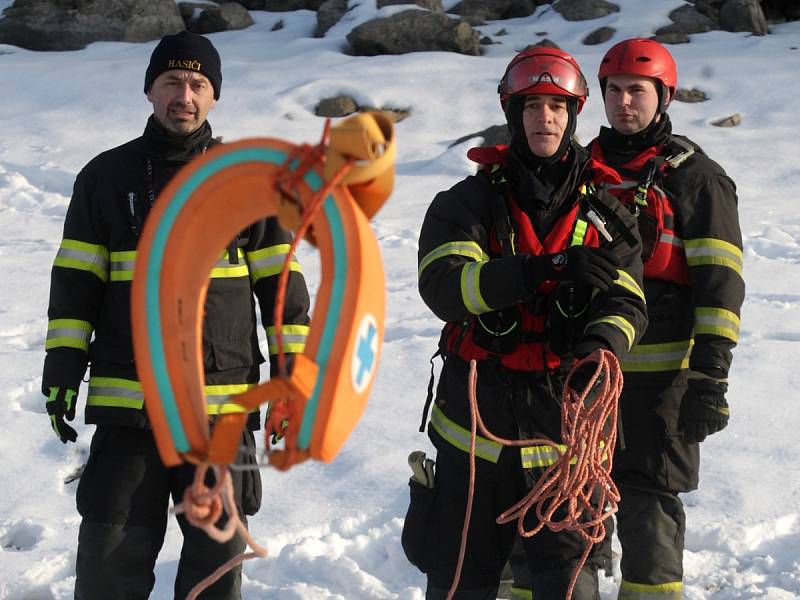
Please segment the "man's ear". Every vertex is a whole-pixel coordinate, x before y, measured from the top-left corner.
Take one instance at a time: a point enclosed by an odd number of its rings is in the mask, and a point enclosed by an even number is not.
[[[146,92],[146,96],[149,102],[153,103],[152,90],[152,85],[151,88]]]

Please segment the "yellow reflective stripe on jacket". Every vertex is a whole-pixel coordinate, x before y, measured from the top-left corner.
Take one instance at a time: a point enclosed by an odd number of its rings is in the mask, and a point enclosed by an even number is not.
[[[472,314],[482,314],[493,310],[486,303],[483,298],[480,291],[480,271],[486,263],[485,261],[474,263],[467,263],[463,265],[461,275],[461,288],[462,300],[467,310]]]
[[[743,272],[743,255],[742,250],[733,244],[722,240],[711,238],[699,238],[684,241],[685,251],[689,267],[704,265],[717,265],[727,267],[733,270],[741,276]]]
[[[142,409],[144,405],[144,398],[141,385],[138,381],[119,378],[92,376],[90,380],[87,401],[87,406],[98,406],[137,409]]]
[[[632,276],[622,269],[617,270],[618,278],[614,283],[619,286],[629,291],[644,301],[645,297],[644,292]]]
[[[208,385],[204,386],[204,391],[206,396],[207,410],[207,414],[214,415],[246,412],[244,408],[230,401],[231,396],[242,393],[257,386],[257,383],[246,383],[244,384],[228,384]],[[259,411],[257,407],[249,412],[254,412]]]
[[[54,267],[70,268],[90,272],[104,282],[108,282],[108,250],[103,246],[64,238],[62,242],[54,262]]]
[[[533,592],[530,590],[517,587],[511,587],[511,600],[533,600]]]
[[[577,219],[570,244],[570,246],[579,246],[583,244],[588,226],[588,224],[585,220]]]
[[[566,446],[562,444],[558,444],[558,450],[550,446],[545,445],[539,446],[520,447],[520,451],[523,468],[529,468],[546,467],[555,463],[566,451]],[[577,459],[573,459],[572,462],[575,463]]]
[[[557,449],[548,445],[520,447],[520,451],[521,459],[523,468],[541,468],[548,467],[557,462],[562,455],[567,452],[567,446],[562,444],[558,444]],[[570,460],[570,464],[577,464],[577,457],[573,456]],[[608,458],[607,453],[604,453],[602,459],[604,462]],[[606,445],[601,440],[600,447],[602,448]]]
[[[691,348],[694,340],[682,340],[682,341],[654,344],[639,344],[630,351],[621,362],[622,372],[650,372],[680,370],[688,368]]]
[[[463,256],[477,262],[489,260],[489,257],[477,243],[469,241],[459,241],[457,242],[449,242],[439,246],[427,254],[419,264],[418,275],[421,276],[423,272],[431,263],[440,258],[451,255]]]
[[[226,278],[245,277],[249,275],[249,269],[245,260],[245,256],[244,252],[241,248],[237,248],[238,263],[234,264],[230,264],[229,254],[227,249],[223,254],[214,267],[211,272],[210,278]]]
[[[469,453],[470,449],[471,431],[462,427],[446,417],[439,407],[434,404],[431,415],[431,425],[437,433],[449,443],[455,447],[465,452]],[[493,463],[497,463],[503,445],[478,435],[476,438],[476,456]]]
[[[144,405],[144,397],[141,385],[139,381],[120,378],[95,376],[90,379],[87,402],[87,406],[135,409],[142,409]],[[209,415],[221,414],[233,412],[244,412],[243,408],[233,403],[228,403],[229,398],[235,394],[242,393],[258,384],[239,384],[209,385],[203,387],[206,395],[207,411]]]
[[[304,351],[308,334],[310,330],[308,325],[286,324],[281,328],[283,349],[287,353],[301,353]],[[269,354],[278,354],[278,346],[276,334],[276,330],[274,326],[269,326],[265,328],[268,344]]]
[[[132,281],[136,258],[136,251],[115,251],[110,253],[110,281]]]
[[[636,336],[636,330],[633,324],[624,317],[617,315],[610,315],[594,320],[587,324],[585,331],[588,331],[592,326],[605,323],[612,325],[621,331],[625,337],[628,345],[627,350],[630,351]]]
[[[134,271],[137,252],[135,251],[115,251],[110,253],[110,281],[132,281]],[[244,262],[244,252],[238,248],[238,254],[241,259],[239,264],[230,264],[227,251],[223,252],[222,258],[217,262],[215,267],[211,271],[210,278],[226,278],[247,276],[249,273],[248,265]]]
[[[78,349],[88,353],[90,340],[93,330],[92,325],[86,321],[74,319],[53,319],[48,322],[48,327],[45,348],[47,350],[59,347],[68,347]]]
[[[706,307],[696,307],[695,314],[694,335],[703,334],[715,335],[727,338],[735,342],[739,340],[740,321],[739,317],[731,311],[722,308]]]
[[[617,600],[680,600],[682,597],[683,583],[680,581],[658,584],[643,584],[630,582],[622,579]]]
[[[259,280],[268,277],[277,275],[281,272],[285,260],[290,248],[290,244],[278,244],[272,246],[251,252],[246,252],[246,259],[250,266],[250,275],[253,285]],[[301,266],[293,255],[289,265],[289,270],[302,273]]]

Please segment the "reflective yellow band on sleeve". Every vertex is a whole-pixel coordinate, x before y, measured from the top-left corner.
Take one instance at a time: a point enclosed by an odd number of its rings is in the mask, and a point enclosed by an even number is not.
[[[132,281],[136,258],[136,251],[115,251],[110,253],[110,281]]]
[[[452,255],[465,257],[477,262],[489,260],[489,257],[477,243],[469,241],[460,241],[456,242],[449,242],[439,246],[427,254],[420,262],[417,276],[421,276],[424,271],[431,263],[440,258]]]
[[[684,241],[685,251],[689,267],[693,267],[705,265],[714,265],[726,267],[731,269],[741,276],[743,272],[743,251],[732,243],[712,238],[699,238]]]
[[[636,331],[634,326],[626,319],[618,315],[611,315],[594,320],[588,323],[584,332],[588,332],[593,326],[601,324],[609,324],[615,327],[621,331],[627,340],[627,350],[630,351],[636,336]]]
[[[47,350],[60,347],[69,347],[88,352],[90,340],[93,330],[92,325],[86,321],[74,319],[53,319],[48,322],[48,327],[45,348]]]
[[[246,259],[249,264],[251,281],[255,284],[259,280],[264,278],[278,275],[281,271],[286,257],[290,249],[290,244],[279,244],[270,247],[246,253]],[[289,270],[302,273],[302,269],[299,263],[293,255],[289,265]]]
[[[478,315],[489,312],[493,309],[487,305],[482,296],[480,290],[480,272],[487,261],[475,262],[463,264],[461,275],[461,288],[462,300],[467,310],[472,314]]]
[[[282,326],[281,332],[282,336],[283,351],[287,353],[302,353],[305,348],[306,342],[310,329],[307,325],[286,324]],[[269,353],[273,355],[278,353],[278,345],[276,333],[276,328],[273,326],[267,326],[265,330],[267,338]]]
[[[439,407],[434,404],[432,411],[430,424],[438,434],[453,446],[465,452],[469,453],[470,449],[471,431],[462,427],[446,417]],[[476,438],[476,456],[493,463],[497,463],[503,445],[478,435]]]
[[[682,597],[683,583],[680,581],[657,584],[647,584],[635,583],[622,579],[617,600],[680,600]]]
[[[703,334],[721,336],[738,343],[740,327],[740,320],[738,316],[731,311],[725,309],[710,307],[697,307],[695,310],[695,316],[694,335]]]
[[[638,344],[627,354],[621,362],[622,372],[655,372],[679,370],[688,368],[691,349],[693,344],[693,340],[682,340],[682,341],[654,344]]]
[[[62,242],[54,262],[54,267],[68,268],[85,271],[93,274],[104,282],[108,281],[109,257],[108,250],[103,246],[64,238]]]
[[[617,271],[618,275],[618,279],[613,283],[629,291],[642,300],[645,301],[645,297],[644,292],[633,277],[625,271],[621,269]]]

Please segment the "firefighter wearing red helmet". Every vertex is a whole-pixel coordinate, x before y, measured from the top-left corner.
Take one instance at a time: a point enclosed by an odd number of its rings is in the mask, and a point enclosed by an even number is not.
[[[419,292],[431,311],[445,323],[438,347],[444,361],[437,389],[429,394],[423,417],[423,427],[430,409],[428,434],[437,451],[435,465],[421,453],[412,453],[411,500],[401,540],[408,559],[427,575],[427,600],[445,599],[455,577],[469,485],[470,413],[467,390],[470,359],[477,361],[477,400],[484,422],[494,434],[514,440],[545,436],[560,441],[560,401],[564,379],[578,358],[604,347],[622,358],[637,341],[646,324],[641,278],[641,246],[634,217],[612,194],[594,191],[601,173],[589,167],[587,153],[572,140],[577,118],[589,91],[576,59],[555,48],[534,48],[517,54],[508,66],[497,89],[512,137],[510,146],[472,148],[467,155],[479,165],[478,172],[437,195],[426,212],[419,239]],[[516,524],[497,525],[496,516],[520,500],[556,457],[549,446],[526,448],[504,447],[479,435],[476,440],[477,471],[469,534],[456,599],[495,599],[501,573],[516,537]],[[536,600],[562,600],[585,546],[577,533],[545,530],[523,541]],[[597,569],[600,550],[595,548],[578,579],[574,599],[598,599]],[[524,527],[534,527],[532,511]]]
[[[699,442],[728,425],[729,411],[726,399],[731,353],[739,338],[740,310],[744,295],[742,242],[734,181],[690,139],[673,134],[667,109],[676,92],[677,76],[675,63],[667,48],[652,40],[631,38],[612,47],[603,58],[598,71],[609,124],[590,145],[592,157],[619,171],[623,184],[608,187],[637,217],[643,242],[644,286],[650,323],[641,341],[622,362],[625,384],[620,403],[624,444],[616,449],[613,474],[622,496],[616,526],[622,549],[622,580],[619,599],[678,599],[682,597],[682,560],[686,517],[678,494],[698,488]]]

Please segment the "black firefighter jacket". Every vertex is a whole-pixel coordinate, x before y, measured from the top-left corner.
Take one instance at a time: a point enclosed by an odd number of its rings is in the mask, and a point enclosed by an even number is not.
[[[622,364],[627,388],[641,386],[649,388],[684,384],[689,372],[721,379],[727,378],[732,358],[732,351],[739,339],[740,313],[745,291],[742,242],[737,205],[736,186],[724,170],[689,139],[681,136],[682,146],[672,142],[671,123],[666,115],[663,123],[638,145],[664,145],[666,154],[675,154],[688,144],[695,152],[677,167],[665,169],[661,178],[657,177],[654,185],[661,186],[674,212],[674,234],[668,242],[682,249],[688,269],[688,285],[650,276],[645,276],[644,287],[649,316],[649,325],[641,341]],[[617,153],[626,158],[608,161],[611,167],[619,168],[619,163],[633,158],[637,152],[621,147],[623,137],[604,127],[597,141],[607,156]],[[635,146],[638,140],[629,140]]]
[[[45,361],[42,388],[46,395],[51,385],[77,389],[90,362],[92,366],[85,417],[87,423],[128,425],[148,428],[142,392],[135,370],[130,321],[130,291],[139,235],[152,201],[184,164],[214,143],[208,123],[177,145],[151,116],[143,136],[97,156],[78,174],[65,221],[63,238],[52,269]],[[205,305],[203,347],[207,402],[212,415],[231,409],[226,398],[251,387],[258,381],[259,365],[264,362],[257,340],[254,293],[259,301],[262,323],[266,329],[271,354],[276,352],[273,309],[278,277],[291,237],[272,217],[249,227],[233,240],[212,272]],[[307,332],[309,297],[299,264],[293,259],[287,288],[283,339],[286,352],[302,352]],[[251,425],[259,421],[255,412]]]
[[[452,325],[472,320],[474,316],[516,305],[537,306],[547,305],[547,301],[526,278],[529,274],[525,267],[526,255],[517,252],[514,256],[502,256],[491,242],[496,225],[492,207],[500,192],[484,169],[436,196],[426,213],[419,239],[419,291],[427,306],[442,320]],[[588,310],[583,319],[587,329],[579,333],[578,340],[566,340],[569,350],[580,340],[598,340],[621,359],[639,339],[647,323],[642,281],[641,246],[634,218],[612,195],[603,192],[592,198],[592,202],[604,204],[606,214],[615,214],[614,223],[608,225],[615,241],[603,244],[619,259],[620,277],[608,291],[594,293]],[[539,238],[543,239],[558,218],[567,213],[581,198],[578,191],[582,183],[591,178],[585,153],[577,148],[565,179],[550,192],[547,204],[534,199],[537,195],[527,170],[511,154],[506,168],[514,199],[530,218]],[[463,435],[470,422],[465,394],[459,407],[444,407],[449,419],[432,424],[438,433],[453,443],[456,436]],[[481,374],[504,369],[487,361],[479,372],[479,386]],[[500,423],[496,423],[498,435],[513,434]],[[544,333],[556,342],[560,332],[549,330]],[[444,431],[455,420],[458,431]],[[495,420],[489,415],[483,415],[488,423]],[[434,407],[434,421],[437,417],[437,407]],[[437,398],[437,406],[445,399]],[[443,371],[442,382],[448,377]]]

